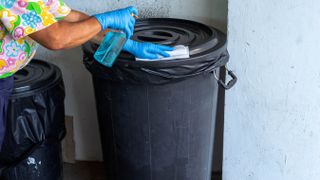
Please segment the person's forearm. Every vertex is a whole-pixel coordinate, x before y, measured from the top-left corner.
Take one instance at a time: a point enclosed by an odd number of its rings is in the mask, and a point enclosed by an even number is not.
[[[34,33],[30,35],[30,37],[45,47],[52,50],[58,50],[72,48],[81,45],[91,39],[98,34],[101,30],[101,26],[95,17],[91,17],[79,22],[72,22],[62,21],[58,22],[43,30]]]
[[[82,12],[74,10],[72,10],[67,17],[64,18],[63,21],[72,22],[76,22],[85,20],[90,18],[91,16],[88,15]],[[99,33],[95,36],[90,39],[90,41],[94,42],[95,43],[100,44],[104,38],[106,34],[111,30],[109,29],[107,29]]]

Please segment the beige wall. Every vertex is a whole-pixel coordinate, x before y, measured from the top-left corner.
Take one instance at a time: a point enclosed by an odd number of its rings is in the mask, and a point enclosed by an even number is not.
[[[263,1],[255,0],[229,0],[229,52],[231,56],[229,67],[234,69],[239,78],[238,84],[226,94],[225,144],[224,159],[224,180],[320,180],[320,158],[319,154],[320,150],[320,70],[319,52],[320,42],[320,0],[269,0]]]

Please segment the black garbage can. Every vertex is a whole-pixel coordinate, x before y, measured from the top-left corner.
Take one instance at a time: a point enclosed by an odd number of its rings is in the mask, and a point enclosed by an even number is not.
[[[94,84],[104,157],[108,179],[113,180],[209,180],[211,176],[211,168],[217,101],[219,82],[223,84],[228,89],[235,83],[235,79],[227,85],[217,79],[217,75],[220,68],[226,65],[229,56],[226,47],[226,38],[224,34],[214,28],[196,22],[176,19],[161,19],[141,20],[137,22],[133,39],[138,41],[159,43],[166,45],[189,45],[191,55],[190,59],[171,60],[148,62],[135,61],[133,56],[123,52],[119,57],[112,68],[106,68],[94,60],[93,55],[98,45],[89,42],[83,46],[85,66],[92,74]]]
[[[28,66],[16,73],[14,77],[15,83],[14,91],[9,103],[8,112],[8,116],[6,122],[6,132],[4,141],[4,145],[0,153],[0,172],[1,180],[63,180],[63,172],[61,148],[61,140],[66,134],[64,120],[65,115],[64,110],[64,99],[65,95],[64,86],[60,70],[55,66],[46,62],[37,60],[32,60]]]

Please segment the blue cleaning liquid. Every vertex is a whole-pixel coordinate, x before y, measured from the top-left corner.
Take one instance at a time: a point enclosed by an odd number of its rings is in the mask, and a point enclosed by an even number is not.
[[[95,60],[97,61],[103,65],[110,68],[112,67],[121,51],[126,42],[126,36],[124,33],[118,32],[108,32],[104,39],[97,50],[94,55]]]

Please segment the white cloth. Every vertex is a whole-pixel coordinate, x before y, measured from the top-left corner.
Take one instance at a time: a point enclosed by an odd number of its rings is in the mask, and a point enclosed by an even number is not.
[[[166,51],[169,55],[170,53],[170,57],[164,58],[166,57],[162,57],[162,56],[157,59],[144,59],[136,58],[136,61],[153,61],[168,60],[172,60],[181,59],[190,58],[190,56],[189,47],[187,46],[182,45],[179,45],[175,46],[173,51]]]

